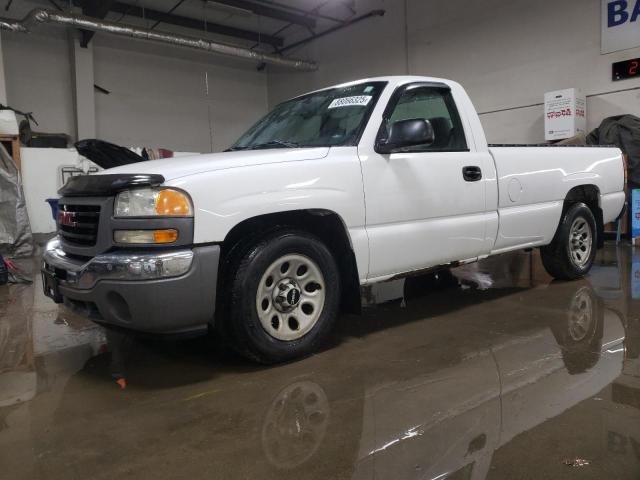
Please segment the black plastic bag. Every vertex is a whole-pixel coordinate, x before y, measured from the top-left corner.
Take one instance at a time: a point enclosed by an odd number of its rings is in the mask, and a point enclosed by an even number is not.
[[[640,118],[633,115],[621,115],[606,118],[602,122],[599,127],[594,130],[587,136],[586,141],[588,145],[614,145],[621,149],[628,157],[628,182],[631,188],[640,188]]]

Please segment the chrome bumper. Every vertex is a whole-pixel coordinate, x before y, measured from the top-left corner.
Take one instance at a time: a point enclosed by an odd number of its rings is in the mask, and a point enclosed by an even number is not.
[[[131,281],[154,280],[181,276],[188,272],[193,262],[194,254],[192,250],[185,249],[152,253],[130,252],[125,251],[99,255],[88,260],[84,261],[68,256],[61,248],[59,239],[56,237],[47,244],[43,257],[43,269],[56,274],[61,284],[79,290],[87,290],[93,288],[100,280],[114,280]]]

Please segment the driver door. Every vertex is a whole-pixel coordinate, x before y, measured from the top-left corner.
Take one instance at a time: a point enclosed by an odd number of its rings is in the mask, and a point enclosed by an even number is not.
[[[448,85],[437,83],[417,83],[399,87],[391,97],[384,113],[378,137],[386,135],[390,124],[397,121],[420,118],[430,121],[435,133],[435,140],[432,144],[409,147],[395,153],[383,154],[376,152],[375,141],[365,135],[358,149],[362,167],[366,210],[366,227],[370,245],[369,279],[383,277],[444,264],[458,260],[476,259],[485,249],[485,191],[486,181],[482,174],[487,159],[485,155],[470,151],[467,136],[452,93]]]

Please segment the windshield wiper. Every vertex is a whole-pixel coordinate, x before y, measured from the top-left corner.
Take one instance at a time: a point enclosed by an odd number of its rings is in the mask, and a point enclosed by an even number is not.
[[[295,148],[300,147],[298,143],[279,140],[275,139],[277,140],[272,140],[268,142],[251,145],[245,148],[251,150],[257,149],[278,148]]]
[[[252,145],[235,147],[231,147],[223,151],[227,152],[247,150],[263,149],[274,148],[298,148],[299,144],[298,143],[279,140],[275,139],[268,142],[260,143]]]

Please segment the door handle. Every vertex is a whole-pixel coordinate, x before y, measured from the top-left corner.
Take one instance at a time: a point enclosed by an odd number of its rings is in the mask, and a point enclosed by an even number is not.
[[[465,181],[472,182],[478,181],[482,179],[482,172],[480,167],[476,166],[464,166],[462,170],[463,177]]]

